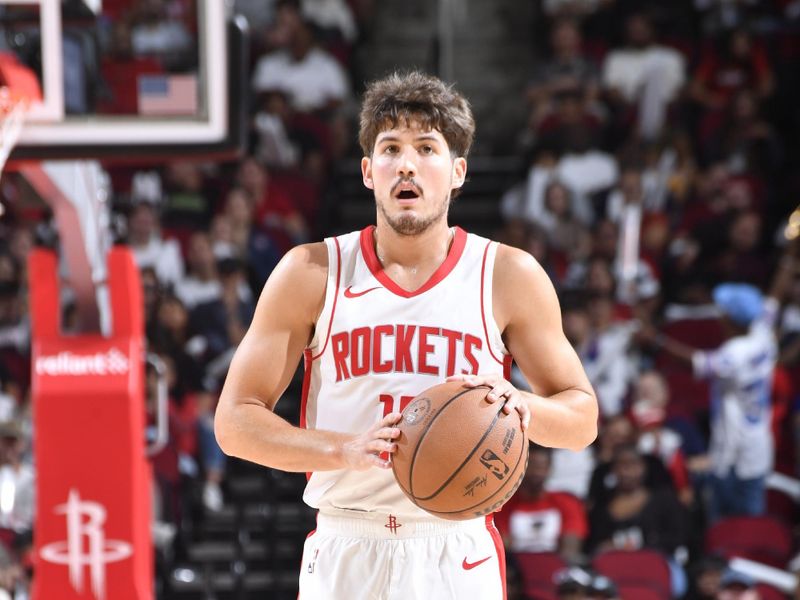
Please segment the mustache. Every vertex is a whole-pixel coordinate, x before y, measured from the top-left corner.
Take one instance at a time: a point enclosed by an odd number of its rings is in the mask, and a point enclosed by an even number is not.
[[[416,182],[413,178],[401,178],[394,184],[393,184],[390,190],[390,195],[395,197],[397,189],[404,184],[409,184],[412,186],[419,196],[423,196],[423,190]]]

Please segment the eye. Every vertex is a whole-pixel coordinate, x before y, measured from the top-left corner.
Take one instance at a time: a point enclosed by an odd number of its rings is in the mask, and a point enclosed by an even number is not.
[[[434,151],[433,147],[431,145],[427,144],[420,147],[420,153],[424,155],[428,155],[433,153]]]
[[[389,144],[391,145],[387,145],[384,149],[384,153],[389,154],[396,154],[399,150],[398,146],[393,144]]]

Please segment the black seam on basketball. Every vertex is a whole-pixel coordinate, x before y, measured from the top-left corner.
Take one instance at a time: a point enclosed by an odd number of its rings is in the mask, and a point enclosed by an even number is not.
[[[491,389],[489,386],[482,385],[468,388],[450,398],[446,403],[441,406],[433,417],[418,436],[419,441],[415,448],[409,463],[409,489],[408,494],[411,498],[417,500],[413,492],[413,475],[416,457],[422,441],[429,430],[438,417],[442,414],[447,406],[465,394],[473,390],[481,388]]]
[[[503,407],[503,403],[498,402],[498,409],[490,426],[484,432],[482,436],[461,464],[455,470],[451,475],[432,495],[425,497],[414,497],[420,501],[427,501],[436,497],[458,474],[469,461],[483,442],[492,431],[496,425],[498,421]],[[444,412],[445,404],[437,413],[437,417]],[[422,445],[418,444],[417,449]]]
[[[479,506],[487,503],[505,489],[508,483],[507,481],[494,493],[480,502],[469,507],[453,511],[427,511],[437,514],[445,515],[454,514],[458,514],[470,511]],[[515,465],[514,466],[515,471],[517,466],[518,466],[523,454],[527,455],[526,451],[529,444],[526,439],[521,445],[521,450]],[[523,469],[520,474],[515,485],[512,490],[511,494],[513,494],[519,486],[525,473],[526,469]],[[488,513],[488,511],[475,516],[481,516]],[[527,458],[526,460],[526,468],[527,466]]]

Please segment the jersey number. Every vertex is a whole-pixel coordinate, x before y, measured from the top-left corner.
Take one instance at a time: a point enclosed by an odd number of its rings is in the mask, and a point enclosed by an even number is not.
[[[383,406],[383,417],[384,417],[393,412],[402,412],[414,398],[414,396],[408,396],[404,395],[399,398],[399,404],[397,401],[391,394],[379,394],[379,401]],[[388,453],[384,452],[380,454],[380,458],[384,460],[388,460]]]
[[[379,398],[379,402],[383,404],[383,417],[385,417],[392,412],[402,412],[414,398],[414,396],[408,396],[404,395],[399,398],[399,406],[396,399],[391,394],[380,394]]]

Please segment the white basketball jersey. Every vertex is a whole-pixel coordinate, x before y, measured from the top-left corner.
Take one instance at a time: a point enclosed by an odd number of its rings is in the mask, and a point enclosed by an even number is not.
[[[455,374],[506,374],[511,361],[492,313],[492,279],[497,243],[455,228],[453,241],[446,260],[423,286],[412,293],[401,288],[386,275],[374,251],[374,226],[364,230],[325,240],[328,249],[329,267],[325,304],[316,326],[314,339],[306,350],[301,425],[308,428],[360,434],[375,425],[385,414],[401,411],[415,395]],[[374,468],[363,471],[341,470],[311,473],[303,498],[312,507],[330,510],[339,509],[423,518],[431,516],[412,504],[397,485],[390,470]]]

